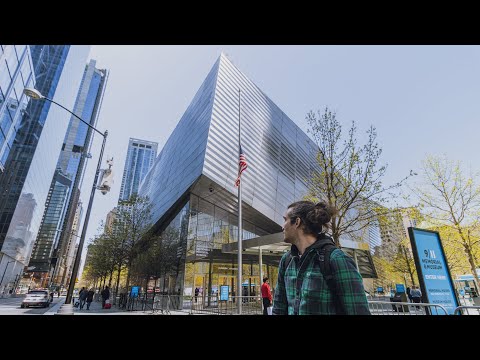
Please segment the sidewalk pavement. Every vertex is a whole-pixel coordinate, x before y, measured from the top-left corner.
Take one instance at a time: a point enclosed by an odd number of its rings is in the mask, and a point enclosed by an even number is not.
[[[171,311],[167,314],[159,312],[145,311],[129,311],[122,309],[120,309],[113,305],[110,309],[102,309],[102,301],[92,301],[89,310],[87,310],[87,302],[82,309],[73,307],[73,315],[189,315],[188,311]],[[52,315],[56,314],[61,315],[61,311],[59,311],[66,300],[61,301],[54,306],[46,313],[43,315]],[[66,305],[63,307],[68,307],[72,305]],[[75,299],[76,300],[71,302],[73,303],[79,299]],[[68,315],[72,315],[71,313]]]
[[[64,299],[61,299],[52,306],[50,307],[48,311],[43,314],[44,315],[56,315],[59,310],[65,302],[65,297],[62,298]]]

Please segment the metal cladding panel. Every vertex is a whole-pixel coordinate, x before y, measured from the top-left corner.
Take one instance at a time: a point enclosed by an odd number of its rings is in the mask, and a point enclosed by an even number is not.
[[[154,164],[144,179],[139,190],[139,196],[148,196],[153,203],[152,214],[152,220],[155,224],[201,175],[203,166],[213,103],[219,61],[217,61],[205,80],[156,159]]]
[[[242,73],[222,54],[219,65],[216,88],[204,165],[203,174],[232,194],[236,194],[237,190],[234,185],[238,170],[239,88],[240,90],[240,101],[241,135],[242,148],[246,156],[248,167],[242,174],[242,201],[278,224],[283,225],[283,214],[289,204],[302,198],[307,192],[307,180],[310,176],[310,172],[316,167],[315,158],[318,149],[315,143],[290,119],[250,80]]]

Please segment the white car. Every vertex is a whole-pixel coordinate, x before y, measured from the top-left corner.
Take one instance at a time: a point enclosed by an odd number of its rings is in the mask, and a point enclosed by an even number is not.
[[[50,298],[48,290],[30,290],[26,295],[25,299],[22,301],[21,308],[23,308],[31,306],[39,306],[48,307],[50,303]]]

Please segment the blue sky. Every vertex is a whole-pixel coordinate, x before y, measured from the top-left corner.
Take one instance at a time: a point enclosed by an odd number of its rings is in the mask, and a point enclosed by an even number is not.
[[[158,142],[160,151],[219,55],[223,50],[233,63],[262,90],[302,129],[306,130],[305,116],[308,111],[329,107],[337,112],[337,117],[346,131],[352,120],[357,122],[361,138],[371,124],[377,128],[379,144],[383,147],[382,163],[389,163],[385,183],[391,184],[408,175],[410,168],[417,172],[426,154],[445,155],[454,160],[461,160],[475,171],[480,170],[477,138],[480,131],[480,46],[251,46],[124,46],[92,46],[90,58],[97,60],[97,67],[110,69],[110,75],[97,128],[109,130],[105,156],[114,156],[115,183],[110,193],[104,196],[97,191],[87,234],[87,242],[97,233],[100,222],[117,203],[129,137],[133,137]],[[101,136],[95,136],[92,161],[88,164],[81,197],[86,207],[101,142]]]

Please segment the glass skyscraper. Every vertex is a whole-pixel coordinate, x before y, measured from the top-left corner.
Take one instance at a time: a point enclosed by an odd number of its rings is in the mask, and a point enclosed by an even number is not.
[[[22,93],[25,87],[35,87],[35,75],[34,75],[31,55],[29,47],[24,45],[0,45],[0,172],[4,172],[6,160],[12,147],[18,129],[20,124],[20,119],[24,115],[29,99],[29,98]],[[0,229],[2,227],[0,221]]]
[[[132,194],[138,193],[139,186],[152,166],[157,155],[158,143],[138,139],[130,138],[128,148],[122,180],[119,198],[119,201],[128,200]]]
[[[35,266],[35,272],[49,272],[52,265],[55,270],[49,284],[62,285],[65,279],[63,275],[68,267],[66,263],[70,239],[83,177],[86,159],[91,142],[92,132],[90,128],[75,117],[71,116],[69,125],[67,130],[48,195],[41,226],[30,259],[29,266]],[[100,70],[95,67],[96,61],[90,59],[90,63],[86,65],[73,112],[92,125],[96,125],[108,77],[108,70]]]
[[[0,273],[8,266],[2,286],[12,286],[12,279],[23,271],[29,260],[34,242],[40,226],[45,204],[70,116],[65,110],[47,101],[30,100],[16,123],[16,132],[4,164],[4,170],[0,174],[0,253],[2,257],[0,261]],[[35,77],[35,86],[41,93],[68,108],[72,110],[78,91],[90,46],[46,45],[33,45],[30,49]],[[21,104],[23,99],[18,99]],[[16,91],[17,96],[20,91]]]

